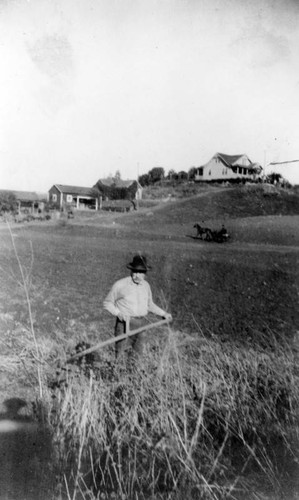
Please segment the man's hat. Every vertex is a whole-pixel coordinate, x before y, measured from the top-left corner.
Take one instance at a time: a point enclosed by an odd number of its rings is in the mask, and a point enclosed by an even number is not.
[[[132,271],[139,272],[146,272],[151,269],[151,265],[150,267],[147,263],[146,257],[142,255],[138,254],[134,256],[132,262],[128,264],[127,263],[127,268],[131,269]]]

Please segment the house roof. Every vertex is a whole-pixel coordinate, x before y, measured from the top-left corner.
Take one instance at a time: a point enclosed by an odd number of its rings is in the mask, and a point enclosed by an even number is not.
[[[54,186],[62,193],[68,194],[85,196],[96,197],[98,196],[98,192],[96,189],[87,187],[65,185],[55,184]]]
[[[252,163],[246,154],[230,155],[219,153],[217,153],[213,156],[220,158],[226,165],[230,167],[238,164],[238,160],[244,156],[246,156],[248,159],[250,163]]]
[[[110,186],[114,184],[116,187],[121,188],[127,188],[133,184],[135,182],[137,182],[138,187],[142,187],[141,186],[138,181],[134,180],[128,180],[116,179],[116,180],[110,177],[109,178],[105,178],[99,179],[98,183],[99,182],[103,184],[103,185]]]
[[[9,194],[11,194],[15,196],[17,200],[27,202],[47,201],[48,195],[47,197],[47,193],[30,192],[26,191],[8,190],[1,190],[0,193]]]

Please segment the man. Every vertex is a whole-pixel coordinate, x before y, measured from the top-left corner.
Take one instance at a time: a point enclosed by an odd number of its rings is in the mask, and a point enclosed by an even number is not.
[[[145,280],[146,272],[152,268],[148,264],[145,256],[139,254],[134,256],[132,262],[126,265],[131,272],[129,276],[119,280],[113,285],[111,290],[104,301],[104,308],[116,317],[115,332],[115,336],[126,333],[126,322],[129,322],[130,330],[134,330],[147,324],[146,317],[149,312],[153,313],[166,319],[171,320],[173,316],[159,307],[153,302],[151,289],[149,283]],[[126,346],[133,348],[136,354],[142,355],[146,335],[144,331],[123,340],[116,342],[116,357],[125,350]]]

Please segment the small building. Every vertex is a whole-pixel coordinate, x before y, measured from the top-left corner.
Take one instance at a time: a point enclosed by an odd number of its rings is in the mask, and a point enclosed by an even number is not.
[[[195,181],[229,181],[236,180],[255,181],[259,179],[261,175],[262,169],[261,165],[252,162],[246,154],[230,155],[220,153],[216,153],[206,164],[196,169],[195,178],[194,176]]]
[[[1,193],[8,195],[13,195],[17,201],[18,207],[18,213],[20,214],[21,212],[36,213],[39,211],[43,211],[48,198],[47,193],[41,193],[28,191],[6,190],[1,190]]]
[[[98,210],[98,206],[99,194],[97,190],[93,188],[55,184],[50,188],[49,193],[49,202],[57,208],[62,209],[66,208],[73,209],[71,208],[80,209],[93,209]]]

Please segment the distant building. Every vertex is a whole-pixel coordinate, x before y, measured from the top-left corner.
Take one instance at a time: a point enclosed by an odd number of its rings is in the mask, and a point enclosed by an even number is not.
[[[49,202],[53,205],[60,209],[67,207],[67,208],[86,209],[98,209],[98,202],[99,194],[97,190],[93,188],[74,186],[64,185],[58,184],[54,184],[49,191]]]
[[[117,179],[110,177],[104,178],[98,180],[98,181],[94,187],[100,191],[100,194],[105,196],[107,193],[105,187],[110,188],[116,188],[120,192],[120,197],[125,198],[132,198],[138,200],[142,199],[142,194],[143,188],[139,182],[135,180],[127,180]]]
[[[38,210],[43,210],[48,199],[47,193],[41,193],[28,191],[6,190],[0,190],[0,193],[3,193],[7,195],[12,194],[16,198],[18,205],[18,211],[19,213],[23,210],[33,213],[40,211]]]
[[[246,154],[234,155],[228,155],[220,153],[216,153],[206,164],[196,169],[195,178],[194,176],[195,181],[227,181],[240,179],[241,180],[255,181],[261,177],[262,167],[257,163],[252,163]]]

